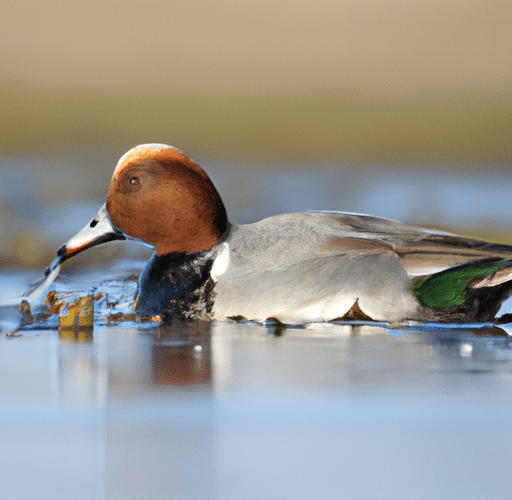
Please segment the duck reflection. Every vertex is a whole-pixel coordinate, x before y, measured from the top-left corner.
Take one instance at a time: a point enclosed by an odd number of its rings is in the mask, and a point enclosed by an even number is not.
[[[152,382],[157,385],[170,385],[185,386],[201,384],[206,385],[211,385],[212,375],[211,350],[211,322],[203,321],[173,321],[172,323],[160,326],[157,330],[152,349]]]

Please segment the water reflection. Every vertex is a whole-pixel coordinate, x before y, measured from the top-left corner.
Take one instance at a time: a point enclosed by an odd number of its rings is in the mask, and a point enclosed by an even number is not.
[[[174,321],[174,322],[144,329],[141,335],[151,338],[151,363],[152,383],[156,385],[169,385],[184,386],[200,384],[207,386],[211,384],[212,377],[211,354],[211,323],[204,321]],[[58,329],[58,334],[60,342],[90,343],[94,341],[92,328],[71,327],[60,322]],[[95,351],[91,351],[90,355],[95,357]]]
[[[152,362],[153,382],[158,385],[175,385],[179,386],[199,384],[210,385],[212,380],[211,345],[211,323],[204,321],[183,321],[175,322],[171,325],[163,325],[157,328],[152,349]]]

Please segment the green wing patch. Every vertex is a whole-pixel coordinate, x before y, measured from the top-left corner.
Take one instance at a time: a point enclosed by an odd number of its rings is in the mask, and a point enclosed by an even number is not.
[[[419,277],[412,280],[410,286],[411,293],[416,296],[420,303],[428,307],[441,309],[455,306],[463,304],[465,301],[463,293],[470,279],[494,273],[498,268],[498,265],[467,265],[453,268],[433,275],[427,278],[423,277]]]

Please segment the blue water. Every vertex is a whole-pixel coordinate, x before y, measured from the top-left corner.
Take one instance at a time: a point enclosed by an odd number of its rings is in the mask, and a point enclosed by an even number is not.
[[[7,498],[211,498],[215,499],[262,498],[507,498],[512,449],[509,421],[512,408],[512,364],[509,338],[482,337],[454,330],[434,334],[422,332],[391,335],[380,327],[355,329],[346,325],[288,330],[279,338],[262,326],[215,323],[196,331],[187,324],[167,329],[139,329],[125,326],[97,327],[88,343],[66,341],[54,331],[41,331],[17,338],[0,337],[0,428],[2,489]]]
[[[37,329],[18,330],[20,315],[13,307],[0,308],[0,481],[3,497],[11,499],[280,499],[284,498],[415,499],[456,499],[509,498],[508,476],[512,462],[512,435],[508,426],[512,411],[512,341],[506,330],[427,325],[396,330],[380,325],[313,325],[276,332],[271,326],[214,322],[177,323],[168,327],[109,321],[105,300],[98,305],[94,331],[70,333],[58,330],[55,318],[41,322]],[[237,168],[213,162],[208,169],[222,193],[233,222],[251,221],[277,212],[324,209],[371,213],[408,221],[429,221],[464,227],[486,224],[509,228],[508,205],[509,175],[481,170],[460,174],[435,170],[379,169],[340,170],[326,164],[313,169],[286,165],[276,171],[250,164]],[[101,204],[102,183],[84,190],[89,196],[53,199],[40,168],[26,159],[16,165],[39,172],[37,179],[7,170],[14,190],[21,186],[20,197],[1,187],[0,198],[18,217],[4,226],[4,243],[33,219],[55,249],[89,221]],[[118,309],[129,308],[134,277],[145,259],[137,253],[120,253],[122,247],[105,245],[97,266],[65,267],[57,287],[80,294],[106,290]],[[42,269],[21,270],[7,267],[0,271],[0,299],[21,295],[30,283],[41,277]],[[63,191],[77,192],[63,166],[59,173]],[[117,258],[104,259],[111,251]]]

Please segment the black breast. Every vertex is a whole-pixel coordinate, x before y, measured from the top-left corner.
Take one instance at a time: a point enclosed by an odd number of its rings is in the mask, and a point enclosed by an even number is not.
[[[143,269],[139,278],[138,295],[135,308],[135,313],[143,315],[160,315],[168,317],[181,317],[201,319],[210,319],[213,302],[213,296],[214,282],[210,273],[213,262],[213,258],[206,252],[197,252],[195,253],[178,253],[162,256],[158,256],[154,253]]]

